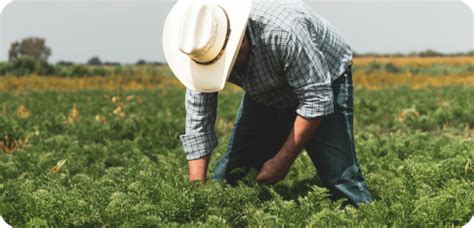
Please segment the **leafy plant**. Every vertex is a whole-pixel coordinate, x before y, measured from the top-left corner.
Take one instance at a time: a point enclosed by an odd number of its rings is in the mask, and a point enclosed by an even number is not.
[[[342,201],[330,201],[327,189],[323,188],[309,157],[304,153],[299,157],[285,180],[273,186],[265,186],[255,183],[255,173],[251,173],[237,186],[231,187],[221,182],[210,181],[205,185],[187,182],[187,170],[185,157],[178,137],[184,130],[184,90],[179,87],[169,87],[128,91],[118,90],[83,90],[73,92],[29,91],[19,93],[14,91],[0,93],[1,108],[0,117],[0,160],[0,214],[10,224],[17,226],[227,226],[367,226],[462,226],[473,215],[474,201],[473,185],[474,173],[472,162],[474,158],[473,131],[474,122],[472,97],[474,93],[471,87],[453,86],[413,90],[405,86],[373,91],[359,88],[355,90],[355,134],[358,159],[375,202],[356,209],[350,206],[341,210]],[[218,114],[220,123],[215,126],[221,142],[212,157],[210,168],[212,174],[217,157],[224,153],[242,92],[230,89],[220,94]]]

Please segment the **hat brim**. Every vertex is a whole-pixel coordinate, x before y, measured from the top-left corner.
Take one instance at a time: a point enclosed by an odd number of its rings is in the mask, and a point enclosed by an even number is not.
[[[180,24],[182,16],[181,14],[182,10],[180,9],[186,1],[196,1],[194,0],[179,0],[173,7],[169,13],[164,24],[163,37],[163,50],[168,64],[175,75],[183,85],[190,89],[200,92],[216,92],[223,89],[232,69],[238,54],[242,40],[244,36],[251,7],[251,0],[207,0],[206,2],[214,3],[222,7],[226,12],[229,19],[230,27],[231,31],[225,49],[219,59],[214,63],[207,65],[199,64],[193,61],[190,57],[179,50],[178,37]]]

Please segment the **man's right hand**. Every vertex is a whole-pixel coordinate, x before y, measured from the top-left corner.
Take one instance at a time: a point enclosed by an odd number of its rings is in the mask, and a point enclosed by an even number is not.
[[[201,183],[205,183],[206,181],[206,177],[208,164],[210,159],[210,154],[206,156],[195,160],[190,160],[188,161],[189,175],[189,181],[200,181]]]

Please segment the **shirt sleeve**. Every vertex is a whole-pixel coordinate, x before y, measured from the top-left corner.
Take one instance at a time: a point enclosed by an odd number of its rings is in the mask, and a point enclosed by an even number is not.
[[[298,26],[293,27],[291,31],[288,32],[283,40],[285,43],[281,45],[283,50],[282,55],[284,66],[284,74],[289,84],[298,98],[299,104],[296,110],[297,114],[307,119],[311,119],[317,117],[326,116],[334,112],[333,95],[331,84],[331,76],[326,63],[324,61],[324,56],[313,41],[309,31],[305,26],[304,22],[297,22]]]
[[[179,136],[183,145],[187,160],[195,160],[210,154],[216,147],[218,142],[214,127],[216,118],[217,102],[217,93],[202,93],[187,89],[185,99],[186,117],[185,134]]]

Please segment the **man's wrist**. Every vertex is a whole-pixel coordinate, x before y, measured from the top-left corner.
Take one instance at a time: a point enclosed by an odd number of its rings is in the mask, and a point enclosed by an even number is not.
[[[291,165],[296,159],[299,153],[296,151],[282,150],[276,155],[277,159],[281,159],[287,163],[289,165]]]
[[[188,165],[189,181],[194,181],[199,180],[197,181],[205,182],[206,181],[207,169],[210,158],[210,154],[201,158],[193,160],[188,160]]]
[[[303,148],[303,146],[313,135],[315,130],[319,125],[322,118],[318,117],[314,119],[308,120],[301,116],[297,116],[295,120],[295,127],[291,132],[287,140],[280,150],[277,154],[276,157],[292,164],[300,153]]]

